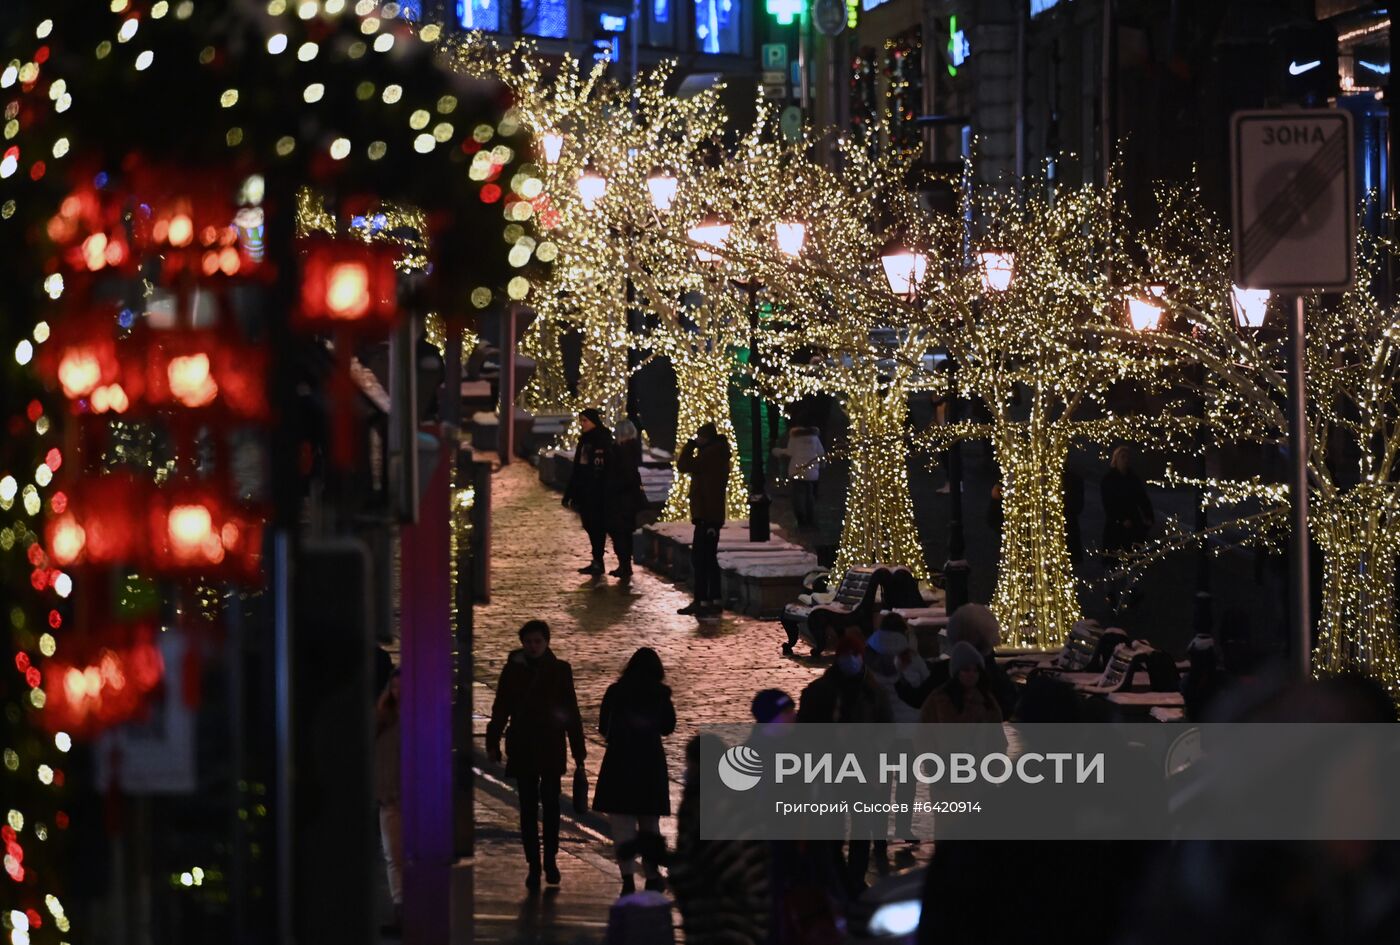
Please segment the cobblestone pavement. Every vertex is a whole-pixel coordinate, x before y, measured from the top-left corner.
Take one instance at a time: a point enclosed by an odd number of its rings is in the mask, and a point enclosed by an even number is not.
[[[827,662],[784,657],[779,649],[785,637],[779,624],[726,614],[718,626],[704,627],[674,611],[690,601],[686,590],[639,568],[629,585],[612,578],[597,582],[575,571],[589,561],[588,544],[575,515],[561,507],[559,495],[540,485],[535,468],[525,463],[513,463],[495,474],[492,485],[492,600],[475,611],[475,672],[478,683],[493,688],[509,651],[518,646],[517,630],[527,619],[544,618],[551,626],[553,651],[572,664],[590,750],[586,765],[594,784],[604,748],[597,730],[598,709],[604,693],[637,647],[652,646],[662,658],[678,715],[678,730],[666,743],[674,810],[678,804],[685,743],[704,724],[748,722],[751,698],[761,688],[780,687],[797,699],[801,689],[824,669]],[[479,684],[475,698],[478,736],[490,711],[490,693]],[[663,821],[663,831],[671,833],[672,825]],[[608,568],[615,566],[609,551]]]

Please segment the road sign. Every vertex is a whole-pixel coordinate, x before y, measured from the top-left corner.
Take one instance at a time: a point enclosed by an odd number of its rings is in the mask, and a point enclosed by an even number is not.
[[[763,94],[765,98],[776,100],[782,100],[788,98],[788,86],[786,82],[781,82],[777,83],[765,83],[763,86]]]
[[[774,84],[782,84],[788,81],[784,71],[780,70],[765,70],[762,74],[761,80],[763,84],[767,85]]]
[[[763,70],[786,71],[788,64],[788,46],[784,43],[771,43],[762,45],[761,61]]]
[[[1351,117],[1346,111],[1320,109],[1236,112],[1231,119],[1231,149],[1234,178],[1233,213],[1234,279],[1239,286],[1287,292],[1345,289],[1351,285],[1355,274],[1354,250],[1356,221]]]
[[[845,0],[816,0],[813,10],[813,19],[818,32],[824,35],[833,37],[841,33],[847,27],[847,13]]]

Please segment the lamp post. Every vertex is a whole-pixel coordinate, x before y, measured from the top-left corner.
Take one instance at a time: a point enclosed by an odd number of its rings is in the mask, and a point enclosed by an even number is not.
[[[754,375],[754,386],[750,396],[750,414],[752,459],[750,477],[750,542],[766,542],[770,535],[770,499],[766,492],[766,450],[763,436],[762,405],[757,387],[759,306],[757,297],[764,287],[756,278],[732,279],[730,283],[746,293],[750,332],[750,368]],[[713,215],[704,218],[687,232],[695,246],[697,260],[717,270],[725,261],[722,253],[728,242],[733,225]],[[799,258],[805,241],[806,225],[795,220],[775,223],[774,237],[779,253],[791,259]]]

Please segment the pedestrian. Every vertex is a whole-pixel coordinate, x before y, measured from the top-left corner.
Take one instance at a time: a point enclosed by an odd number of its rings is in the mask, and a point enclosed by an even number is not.
[[[1144,485],[1131,466],[1131,452],[1127,446],[1119,446],[1112,452],[1110,468],[1101,481],[1101,498],[1104,511],[1104,524],[1102,549],[1105,570],[1111,572],[1122,566],[1125,555],[1137,546],[1146,541],[1155,519],[1153,507]],[[1113,581],[1108,590],[1110,607],[1117,611],[1125,592],[1120,581]]]
[[[695,597],[693,603],[677,610],[681,615],[714,616],[722,611],[721,576],[717,558],[719,538],[726,516],[726,493],[729,476],[731,451],[727,439],[720,434],[714,423],[705,423],[697,431],[695,437],[686,443],[676,462],[677,471],[690,476],[689,497],[691,519],[694,529],[692,545],[692,576]]]
[[[633,540],[638,515],[647,506],[647,498],[642,486],[640,470],[642,462],[642,446],[636,426],[632,421],[625,419],[619,422],[615,430],[616,461],[611,472],[615,480],[611,486],[606,514],[608,532],[611,536],[615,553],[618,559],[618,567],[610,573],[617,578],[628,579],[632,574]]]
[[[617,681],[606,690],[599,713],[599,731],[607,741],[594,796],[594,809],[609,816],[614,843],[618,847],[623,896],[635,892],[636,856],[622,854],[621,849],[640,835],[659,838],[659,818],[670,814],[669,780],[662,740],[676,729],[676,715],[669,688],[664,683],[664,666],[655,650],[644,646],[635,651]],[[646,870],[645,889],[660,890],[664,884],[654,859],[644,858]]]
[[[688,945],[764,945],[772,940],[769,932],[772,913],[769,843],[755,838],[703,839],[701,829],[701,752],[718,757],[724,750],[724,743],[714,734],[700,734],[687,743],[683,794],[677,817],[677,842],[668,870]]]
[[[591,564],[577,570],[581,574],[602,575],[604,571],[604,555],[609,523],[609,509],[616,502],[617,478],[614,468],[617,464],[617,453],[612,434],[604,424],[598,410],[591,408],[579,412],[578,418],[582,432],[576,448],[572,472],[562,500],[564,507],[577,511],[590,542]],[[618,550],[614,538],[614,552]]]
[[[557,658],[549,646],[550,628],[544,620],[529,620],[519,630],[520,647],[509,654],[498,681],[486,734],[488,759],[498,764],[502,758],[501,744],[504,737],[507,774],[517,780],[520,803],[520,824],[522,843],[529,870],[525,885],[532,890],[539,889],[541,870],[540,819],[543,812],[543,874],[550,885],[560,884],[557,856],[559,835],[561,781],[566,769],[566,742],[577,767],[582,767],[586,752],[571,665]]]
[[[890,707],[892,720],[896,723],[917,723],[920,719],[919,708],[905,702],[899,695],[899,684],[914,688],[922,686],[929,677],[930,669],[911,640],[908,625],[903,616],[892,611],[882,617],[879,626],[867,641],[867,664],[872,677],[883,691]],[[902,806],[895,818],[895,836],[913,842],[912,819],[916,782],[910,778],[896,783],[895,798]],[[883,839],[876,844],[877,866],[884,862],[885,845]],[[892,751],[896,753],[911,746],[907,739],[900,738]]]
[[[376,733],[374,747],[374,785],[378,810],[381,842],[393,911],[392,923],[381,927],[382,934],[393,936],[401,935],[403,892],[403,865],[401,800],[401,748],[399,704],[400,698],[400,672],[392,668],[376,703]]]
[[[961,642],[968,642],[983,658],[983,671],[1003,718],[1011,718],[1018,696],[1018,686],[995,660],[995,650],[1001,640],[1001,627],[997,618],[985,604],[967,603],[958,608],[949,618],[947,628],[947,641],[950,651]],[[920,686],[912,686],[903,678],[896,681],[896,689],[905,703],[921,709],[935,690],[947,683],[951,675],[949,657],[944,657],[929,664],[929,675]]]
[[[795,425],[789,428],[787,445],[773,448],[773,455],[788,458],[788,479],[794,515],[800,528],[811,528],[815,523],[815,507],[821,463],[825,454],[819,430],[814,427]]]
[[[920,718],[922,722],[959,723],[999,723],[1003,721],[1001,710],[992,691],[982,655],[969,642],[961,641],[952,648],[949,660],[949,678],[943,685],[933,691],[921,709]]]
[[[837,645],[835,661],[823,674],[804,688],[799,702],[798,721],[804,723],[887,723],[892,721],[891,707],[884,692],[866,666],[864,641],[857,633],[847,633]],[[883,831],[885,820],[883,815],[853,814],[850,820],[844,878],[848,892],[853,898],[867,887],[866,874],[870,864],[871,846],[877,830]],[[872,792],[871,801],[878,801],[879,797]]]
[[[1064,484],[1066,528],[1066,540],[1073,568],[1078,568],[1083,556],[1083,541],[1080,520],[1084,508],[1085,496],[1085,486],[1083,478],[1071,469],[1067,468],[1065,472]]]

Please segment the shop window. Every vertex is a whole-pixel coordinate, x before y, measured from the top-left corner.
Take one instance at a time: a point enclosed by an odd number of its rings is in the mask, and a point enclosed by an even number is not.
[[[737,54],[742,52],[742,30],[743,8],[742,0],[695,0],[695,34],[699,51],[711,54]]]
[[[887,40],[885,44],[884,72],[888,93],[891,144],[902,151],[919,147],[920,135],[916,121],[923,108],[923,77],[921,29],[915,27]]]
[[[521,30],[526,35],[545,38],[562,39],[568,37],[568,0],[519,0],[521,7]]]
[[[463,29],[499,32],[502,28],[500,4],[509,0],[456,0],[456,11],[458,23]]]

